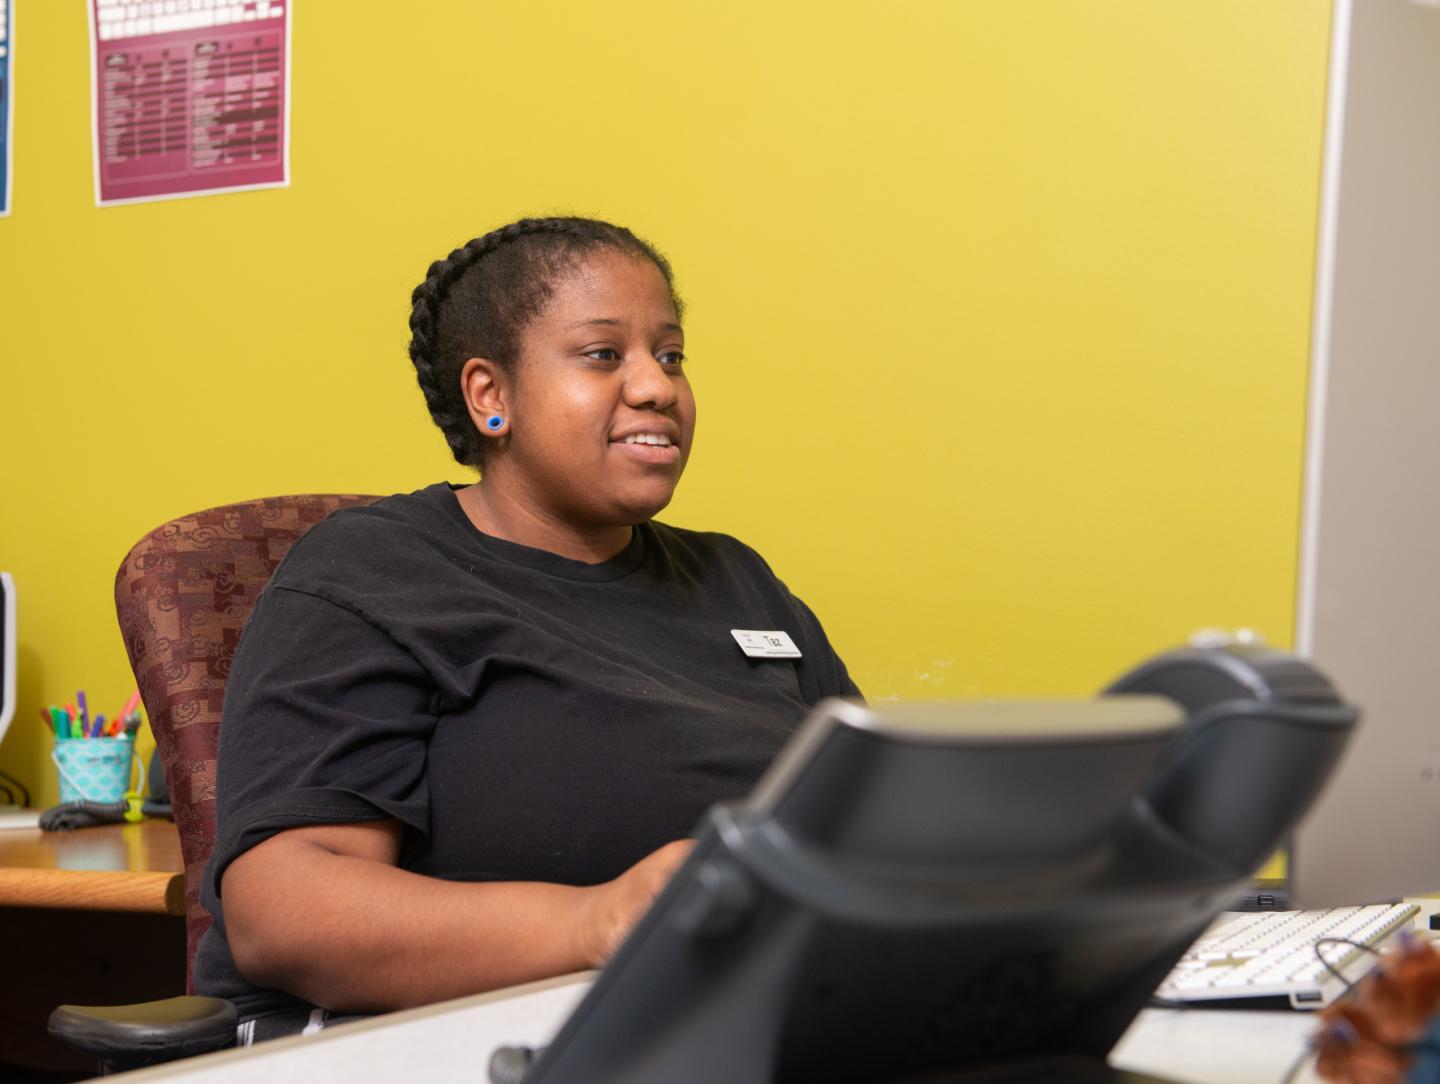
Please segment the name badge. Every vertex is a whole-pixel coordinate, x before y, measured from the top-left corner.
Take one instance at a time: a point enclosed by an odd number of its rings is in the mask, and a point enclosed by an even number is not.
[[[779,630],[772,631],[732,629],[731,633],[746,656],[753,658],[801,658],[801,653],[787,633]]]

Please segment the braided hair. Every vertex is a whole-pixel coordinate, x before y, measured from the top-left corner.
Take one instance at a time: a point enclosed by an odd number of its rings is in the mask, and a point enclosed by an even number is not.
[[[669,263],[658,251],[623,227],[584,217],[550,217],[520,220],[473,239],[430,266],[424,281],[411,293],[409,354],[432,418],[444,434],[454,459],[463,465],[482,468],[485,444],[468,414],[459,376],[468,358],[483,357],[508,370],[518,361],[521,331],[543,310],[559,277],[599,248],[642,255],[653,262],[664,278],[678,314],[681,308]]]

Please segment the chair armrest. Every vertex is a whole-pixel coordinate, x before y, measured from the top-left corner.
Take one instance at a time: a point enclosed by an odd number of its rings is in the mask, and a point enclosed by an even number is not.
[[[235,1045],[238,1011],[232,1002],[210,997],[182,996],[155,1001],[119,1006],[89,1006],[61,1005],[50,1014],[48,1032],[76,1049],[92,1054],[119,1070],[190,1057]]]

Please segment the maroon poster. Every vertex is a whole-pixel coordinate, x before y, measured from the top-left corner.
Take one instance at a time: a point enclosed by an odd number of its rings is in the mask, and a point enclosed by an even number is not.
[[[157,199],[289,184],[289,0],[91,0],[93,122],[97,200],[100,204]]]

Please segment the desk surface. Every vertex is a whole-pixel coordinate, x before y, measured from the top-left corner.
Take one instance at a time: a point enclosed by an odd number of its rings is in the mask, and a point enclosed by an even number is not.
[[[184,870],[177,830],[171,821],[149,819],[139,824],[108,825],[55,834],[37,829],[7,829],[0,832],[0,906],[42,908],[56,908],[184,915]]]
[[[344,1080],[351,1084],[386,1084],[410,1079],[459,1084],[485,1084],[490,1051],[502,1043],[544,1044],[585,991],[591,976],[580,974],[353,1023],[314,1035],[277,1040],[244,1050],[233,1050],[113,1077],[117,1084],[248,1084],[259,1079],[271,1084],[313,1084],[317,1080]],[[1110,1059],[1115,1066],[1194,1084],[1276,1084],[1303,1049],[1318,1020],[1314,1013],[1286,1012],[1284,1011],[1144,1010],[1117,1045]],[[1302,1084],[1318,1080],[1307,1068],[1295,1079]]]

